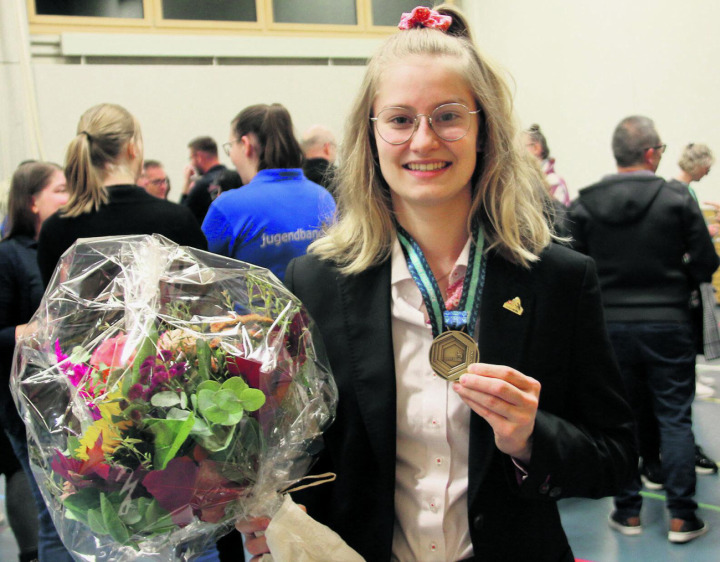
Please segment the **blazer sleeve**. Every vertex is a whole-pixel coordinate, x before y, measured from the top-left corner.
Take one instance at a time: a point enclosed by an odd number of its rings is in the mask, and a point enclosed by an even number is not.
[[[630,480],[637,465],[637,451],[634,434],[634,418],[628,403],[620,374],[605,327],[599,285],[593,260],[583,257],[584,271],[579,291],[567,286],[564,298],[569,299],[575,294],[572,306],[574,317],[566,319],[570,324],[565,333],[571,335],[564,348],[568,358],[566,371],[562,379],[553,384],[554,396],[547,396],[543,408],[543,388],[533,436],[533,450],[527,477],[520,487],[521,496],[556,500],[565,497],[582,497],[597,498],[617,494]]]

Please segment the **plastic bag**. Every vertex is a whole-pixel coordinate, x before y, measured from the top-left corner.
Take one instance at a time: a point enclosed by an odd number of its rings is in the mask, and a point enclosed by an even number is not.
[[[322,445],[321,434],[333,419],[338,394],[319,341],[313,341],[312,325],[301,304],[268,270],[191,248],[180,247],[159,235],[98,238],[79,241],[64,254],[31,324],[34,330],[16,346],[11,386],[16,403],[27,428],[31,465],[63,542],[78,560],[189,560],[229,530],[237,518],[273,514],[283,501],[278,493],[304,477]]]

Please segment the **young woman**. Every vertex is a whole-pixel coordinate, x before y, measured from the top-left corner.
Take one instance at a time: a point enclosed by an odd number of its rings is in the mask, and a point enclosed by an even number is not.
[[[539,162],[547,182],[550,195],[556,200],[566,207],[570,204],[570,198],[568,189],[565,181],[560,175],[555,172],[555,159],[550,156],[550,152],[546,138],[542,132],[539,125],[533,124],[524,133],[524,139],[526,148]]]
[[[337,480],[296,494],[310,516],[331,527],[367,560],[574,560],[555,505],[559,498],[608,496],[620,489],[637,465],[631,417],[604,327],[598,285],[592,261],[552,242],[543,211],[545,192],[539,170],[527,159],[512,123],[511,96],[498,71],[474,48],[465,19],[452,7],[440,7],[436,13],[420,7],[403,16],[402,31],[391,37],[371,60],[347,127],[338,187],[339,221],[303,257],[290,263],[284,282],[304,301],[323,338],[340,394],[336,421],[325,434],[326,444],[315,470],[335,472]],[[264,539],[246,535],[246,548],[254,555],[267,549]],[[238,523],[238,529],[249,534],[265,527],[266,520]]]
[[[135,184],[142,170],[143,158],[142,137],[139,122],[123,107],[112,104],[101,104],[88,109],[80,118],[76,136],[70,143],[66,155],[66,171],[68,183],[69,200],[62,209],[43,224],[38,243],[38,259],[44,284],[48,285],[60,256],[79,238],[105,236],[159,233],[179,244],[207,250],[207,244],[199,225],[190,211],[176,204],[154,197]]]
[[[244,185],[242,189],[225,193],[211,204],[202,227],[208,241],[210,251],[267,268],[282,280],[289,260],[305,254],[308,245],[319,235],[324,224],[332,219],[335,209],[334,200],[327,190],[307,179],[302,172],[303,153],[294,135],[292,121],[287,109],[279,104],[258,104],[244,109],[231,122],[230,141],[222,145],[236,168]]]
[[[0,420],[27,478],[25,483],[20,482],[16,474],[7,479],[10,522],[16,532],[22,560],[34,560],[39,554],[42,559],[59,562],[72,561],[59,538],[36,483],[29,465],[25,428],[12,401],[8,385],[16,339],[21,335],[31,317],[39,305],[43,294],[43,287],[37,261],[37,239],[42,223],[67,202],[66,180],[62,170],[54,163],[30,162],[20,165],[12,177],[8,203],[8,228],[6,237],[0,244],[0,384]],[[28,485],[36,504],[28,503]]]

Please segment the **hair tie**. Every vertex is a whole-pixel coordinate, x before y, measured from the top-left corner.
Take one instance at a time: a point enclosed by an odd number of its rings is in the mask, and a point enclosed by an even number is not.
[[[446,32],[452,23],[452,17],[440,14],[439,12],[423,6],[418,6],[409,13],[403,13],[397,28],[404,30],[408,30],[417,27],[435,29]]]
[[[88,132],[83,130],[83,131],[80,132],[80,134],[85,134],[88,140],[88,141],[92,142],[92,137]]]

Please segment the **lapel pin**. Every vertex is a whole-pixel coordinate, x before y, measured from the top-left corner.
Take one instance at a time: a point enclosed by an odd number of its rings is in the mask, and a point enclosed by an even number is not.
[[[504,308],[517,315],[520,316],[523,314],[524,310],[522,306],[521,301],[519,297],[516,297],[507,301],[503,304],[503,308]]]

